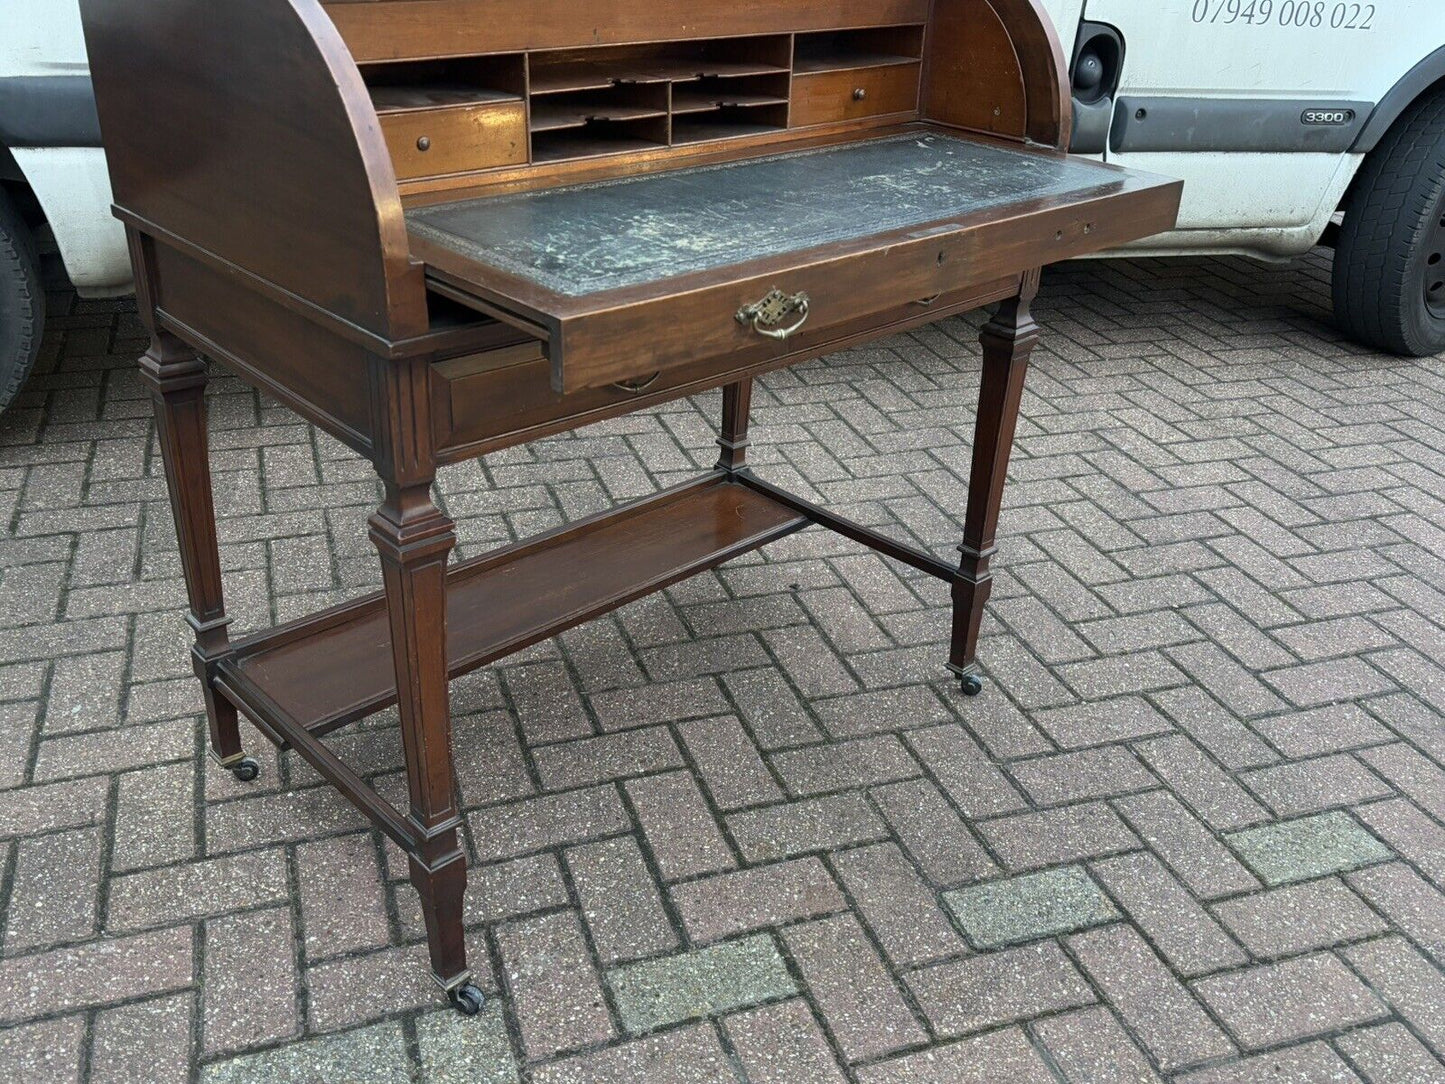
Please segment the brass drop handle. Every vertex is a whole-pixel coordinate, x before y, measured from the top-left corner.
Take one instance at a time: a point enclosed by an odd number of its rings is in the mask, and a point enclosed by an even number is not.
[[[810,299],[806,293],[788,295],[775,287],[769,294],[754,304],[745,306],[736,313],[738,323],[751,326],[758,334],[780,341],[788,339],[802,328],[807,321],[809,314]],[[781,329],[775,326],[794,314],[799,318],[790,326]]]

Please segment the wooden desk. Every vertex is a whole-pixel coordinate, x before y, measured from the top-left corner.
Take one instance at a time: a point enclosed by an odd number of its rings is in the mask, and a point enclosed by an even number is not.
[[[238,711],[282,748],[293,748],[405,850],[424,911],[435,979],[465,1013],[482,1003],[467,966],[461,917],[465,872],[452,767],[447,681],[686,577],[816,523],[952,584],[954,611],[949,665],[969,696],[981,692],[976,655],[1000,504],[1029,353],[1039,334],[1029,312],[1042,266],[1170,229],[1179,208],[1180,184],[1066,156],[1069,92],[1056,34],[1034,0],[685,0],[580,4],[567,0],[81,0],[119,214],[129,231],[142,315],[154,338],[140,369],[151,390],[184,567],[213,755],[244,780],[259,770],[242,749]],[[764,482],[746,466],[750,389],[756,375],[990,303],[972,474],[958,563],[909,548]],[[228,638],[209,476],[202,354],[233,371],[372,460],[386,494],[370,523],[385,589],[369,598],[236,641]],[[724,388],[717,469],[685,485],[464,563],[448,565],[455,532],[430,495],[437,467],[713,387]],[[410,790],[406,812],[384,800],[325,746],[328,732],[396,703]]]

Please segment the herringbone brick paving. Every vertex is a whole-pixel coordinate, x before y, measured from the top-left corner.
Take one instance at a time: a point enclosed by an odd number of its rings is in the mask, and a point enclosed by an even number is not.
[[[149,410],[132,371],[143,337],[129,304],[80,302],[57,288],[40,372],[0,427],[0,482],[8,529],[0,554],[0,1079],[33,1082],[587,1081],[916,1084],[986,1081],[1440,1081],[1445,1071],[1445,362],[1375,357],[1340,341],[1327,323],[1327,256],[1284,269],[1208,259],[1074,265],[1048,274],[982,658],[993,680],[967,701],[945,677],[946,592],[820,529],[803,533],[461,681],[454,692],[460,782],[473,861],[468,903],[473,960],[496,1000],[474,1021],[443,1010],[426,974],[419,913],[396,852],[304,766],[246,732],[265,774],[246,785],[208,766],[182,616],[183,588]],[[766,476],[944,554],[960,536],[978,369],[974,319],[953,320],[763,380],[752,456]],[[233,380],[221,378],[211,394],[217,497],[231,610],[243,630],[287,619],[378,585],[378,565],[362,527],[378,496],[367,464]],[[447,470],[439,488],[469,554],[669,485],[712,462],[717,396],[701,397]],[[402,793],[396,720],[384,715],[334,737],[335,748],[386,793]]]

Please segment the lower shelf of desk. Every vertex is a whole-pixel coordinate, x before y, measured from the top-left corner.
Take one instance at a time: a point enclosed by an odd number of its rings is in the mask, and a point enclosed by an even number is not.
[[[450,676],[454,678],[802,528],[809,519],[770,497],[715,472],[685,485],[454,566],[448,576],[448,656]],[[262,721],[281,720],[319,735],[397,702],[385,599],[380,593],[237,642],[218,666],[218,686],[247,714]]]

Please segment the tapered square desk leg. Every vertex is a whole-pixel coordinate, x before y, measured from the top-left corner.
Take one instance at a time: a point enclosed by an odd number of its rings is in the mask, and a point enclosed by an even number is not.
[[[721,450],[718,468],[731,472],[743,469],[746,464],[746,450],[750,442],[748,436],[753,380],[749,378],[723,387],[722,416],[718,444]]]
[[[982,691],[977,655],[981,623],[992,586],[990,562],[995,551],[998,520],[1029,357],[1040,334],[1029,307],[1038,290],[1039,272],[1025,274],[1019,295],[1002,303],[996,314],[982,329],[983,374],[975,432],[974,451],[959,570],[953,582],[953,627],[949,669],[959,676],[964,693],[975,696]]]
[[[386,499],[370,521],[370,535],[380,554],[389,621],[410,802],[410,820],[418,842],[409,859],[411,882],[420,896],[434,978],[458,1008],[470,1015],[480,1010],[481,991],[470,982],[462,918],[467,865],[458,834],[460,818],[455,798],[446,655],[446,562],[456,542],[452,522],[432,503],[429,485],[386,485]]]
[[[210,476],[205,391],[208,375],[206,363],[190,348],[170,334],[158,331],[140,362],[140,378],[151,392],[162,460],[164,465],[189,602],[188,621],[194,631],[193,664],[203,687],[212,756],[241,780],[255,779],[260,765],[245,755],[240,742],[237,710],[213,685],[215,661],[229,646]]]

